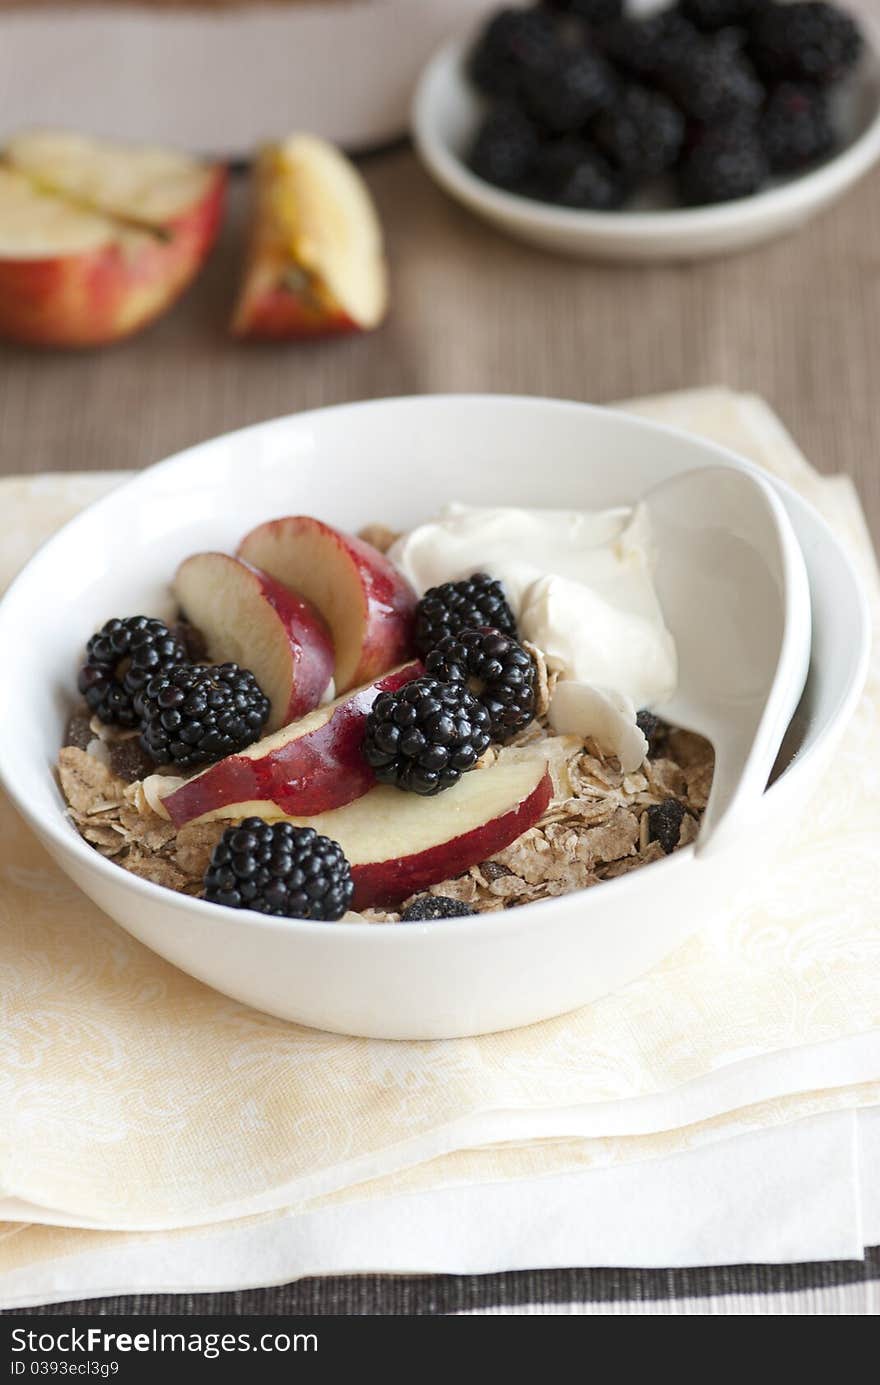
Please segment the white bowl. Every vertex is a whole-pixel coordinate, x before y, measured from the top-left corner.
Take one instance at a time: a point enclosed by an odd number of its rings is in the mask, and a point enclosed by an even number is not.
[[[470,919],[414,925],[323,924],[262,918],[178,895],[127,873],[89,848],[67,819],[53,772],[85,637],[112,614],[167,609],[169,576],[183,556],[202,548],[232,548],[252,524],[286,512],[310,512],[346,528],[377,519],[397,528],[411,525],[453,496],[467,502],[590,507],[633,502],[653,483],[690,468],[725,463],[751,470],[749,464],[702,440],[610,411],[542,399],[466,396],[415,398],[345,406],[281,419],[217,438],[151,468],[76,518],[41,548],[0,604],[0,649],[16,651],[0,685],[0,780],[56,861],[103,910],[156,952],[223,992],[283,1018],[359,1036],[444,1039],[531,1023],[581,1005],[637,977],[725,907],[736,886],[761,879],[756,863],[793,826],[809,787],[829,759],[864,681],[869,640],[866,608],[845,555],[819,516],[786,486],[777,486],[802,546],[810,575],[814,625],[813,668],[782,773],[765,795],[751,829],[728,850],[702,862],[688,847],[665,860],[582,893]]]
[[[556,207],[500,190],[473,174],[463,161],[486,104],[465,78],[463,60],[468,44],[454,42],[436,54],[421,76],[414,98],[412,124],[416,147],[429,172],[445,190],[485,220],[516,237],[551,250],[590,258],[645,261],[689,260],[748,248],[797,228],[838,198],[873,166],[880,155],[880,43],[872,26],[863,24],[869,45],[856,77],[840,97],[835,121],[846,137],[843,149],[813,169],[780,182],[746,198],[706,207],[593,212]]]
[[[430,53],[465,24],[477,22],[494,0],[348,0],[344,3],[192,3],[2,5],[0,56],[0,143],[21,129],[55,127],[87,130],[126,140],[166,144],[221,158],[248,161],[271,134],[304,129],[358,152],[401,137],[405,132],[413,84]],[[206,99],[208,79],[223,100]],[[161,74],[161,100],[156,99],[157,75]]]

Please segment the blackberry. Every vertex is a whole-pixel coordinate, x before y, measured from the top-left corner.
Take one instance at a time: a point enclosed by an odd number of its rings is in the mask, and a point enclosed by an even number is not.
[[[685,18],[700,30],[710,32],[721,30],[729,26],[746,25],[763,8],[768,4],[770,0],[680,0],[680,11]]]
[[[379,694],[367,719],[363,753],[379,781],[425,796],[430,796],[453,786],[465,772],[473,768],[490,743],[490,713],[462,682],[444,682],[428,676],[413,681],[397,692]]]
[[[643,79],[652,79],[664,64],[678,57],[685,58],[688,52],[700,43],[700,33],[676,10],[666,10],[642,19],[626,19],[608,29],[602,36],[603,48],[609,58],[627,74]]]
[[[481,91],[493,96],[512,97],[518,94],[525,73],[548,70],[562,45],[554,17],[540,10],[502,9],[491,18],[481,32],[470,53],[467,66],[470,78]]]
[[[617,92],[617,77],[611,65],[598,53],[585,48],[563,52],[549,71],[535,71],[528,74],[523,82],[523,99],[526,110],[546,133],[560,134],[581,129],[591,118],[611,104]]]
[[[830,152],[836,142],[825,89],[782,82],[771,93],[760,123],[761,140],[772,171],[782,173],[793,172],[803,168]]]
[[[748,196],[759,190],[769,175],[769,165],[756,130],[740,122],[727,126],[719,126],[704,132],[686,155],[679,168],[679,189],[684,202],[691,205],[711,204]]]
[[[475,910],[465,902],[441,895],[435,896],[425,894],[414,899],[401,913],[401,922],[416,922],[465,917],[474,915]]]
[[[227,907],[249,909],[267,915],[325,921],[337,921],[348,909],[354,892],[350,866],[338,843],[316,833],[312,827],[296,827],[288,822],[266,822],[259,818],[247,818],[239,826],[227,827],[215,849],[204,877],[204,899]]]
[[[769,80],[787,79],[832,83],[857,64],[863,45],[861,32],[854,19],[836,6],[817,0],[804,0],[798,3],[767,6],[756,18],[750,30],[750,50],[758,70]]]
[[[764,100],[764,91],[748,58],[724,38],[707,38],[681,55],[676,55],[662,63],[657,76],[663,88],[689,118],[705,124],[713,124],[756,113]]]
[[[649,834],[649,839],[658,842],[666,854],[670,854],[678,847],[681,825],[686,812],[681,802],[674,798],[669,798],[658,804],[651,805],[647,810]]]
[[[448,634],[455,634],[464,629],[485,626],[515,636],[517,632],[515,618],[507,602],[502,584],[485,573],[479,572],[464,580],[448,583],[428,589],[416,607],[415,644],[418,654],[424,655]]]
[[[252,673],[232,663],[213,666],[195,665],[178,667],[163,671],[149,680],[139,698],[141,717],[141,745],[156,763],[173,763],[181,768],[191,768],[218,760],[243,749],[258,737],[269,715],[270,705]]]
[[[139,719],[135,700],[149,678],[162,670],[187,663],[187,654],[181,642],[174,637],[163,622],[143,616],[110,619],[88,642],[85,661],[78,674],[78,688],[89,708],[102,722],[127,728],[137,727]]]
[[[592,133],[597,145],[613,164],[633,179],[649,178],[661,174],[676,163],[683,144],[685,133],[685,119],[675,105],[661,93],[633,84],[625,90],[618,102],[595,121]]]
[[[622,17],[624,9],[624,0],[544,0],[545,7],[559,12],[573,15],[591,27],[600,28],[618,20]]]
[[[569,136],[549,142],[542,148],[535,166],[536,187],[540,196],[557,204],[575,209],[607,211],[620,207],[627,195],[630,186],[619,170],[614,168],[602,153],[578,137]]]
[[[425,658],[425,668],[429,676],[450,684],[466,684],[479,699],[489,716],[492,739],[503,743],[527,726],[534,716],[536,697],[536,670],[532,658],[515,640],[495,630],[474,629],[445,637]]]
[[[471,148],[468,162],[473,172],[488,182],[506,189],[515,189],[527,179],[532,169],[539,147],[538,133],[531,121],[523,112],[511,106],[502,106],[488,113],[480,127]]]

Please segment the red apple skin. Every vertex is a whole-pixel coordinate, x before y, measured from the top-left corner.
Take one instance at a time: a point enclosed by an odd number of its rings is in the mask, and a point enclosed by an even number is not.
[[[291,723],[316,708],[327,691],[333,676],[334,656],[332,637],[326,623],[316,608],[297,593],[259,572],[263,597],[276,613],[289,639],[293,666],[291,694],[287,704],[267,725],[267,730],[276,722],[280,726]]]
[[[231,326],[232,335],[241,339],[269,341],[296,340],[356,333],[365,330],[338,305],[330,301],[320,302],[311,294],[294,290],[286,282],[264,283],[246,281]]]
[[[162,236],[120,224],[120,238],[85,253],[39,259],[0,259],[0,337],[19,343],[45,347],[87,347],[111,343],[130,336],[164,313],[193,280],[214,244],[222,221],[227,177],[225,169],[217,167],[201,200],[162,228]]]
[[[269,734],[317,708],[333,677],[335,654],[331,632],[317,609],[299,594],[247,562],[224,553],[213,552],[193,555],[179,566],[175,579],[175,590],[186,617],[205,636],[212,661],[233,661],[252,671],[273,705],[266,729]],[[284,656],[280,681],[266,665],[266,635]],[[232,618],[233,599],[240,591],[247,604],[243,611],[244,628],[236,628]],[[262,623],[269,610],[273,613],[268,631]],[[262,657],[254,653],[253,631]]]
[[[291,695],[286,708],[280,714],[280,725],[285,725],[303,716],[318,706],[332,679],[334,659],[332,639],[326,624],[312,605],[288,589],[273,581],[263,587],[263,595],[276,612],[289,635],[294,666]]]
[[[549,806],[553,791],[551,775],[547,770],[534,790],[514,808],[469,832],[409,857],[352,865],[352,874],[355,890],[351,908],[358,911],[371,907],[392,907],[408,897],[444,880],[453,878],[508,846],[538,821]]]
[[[238,556],[268,572],[282,583],[300,590],[324,615],[333,631],[337,657],[336,676],[338,693],[372,680],[379,674],[412,655],[416,594],[403,576],[384,555],[364,541],[308,516],[290,516],[267,522],[249,533],[239,547]],[[347,576],[350,596],[341,605],[345,626],[340,624],[340,612],[329,609],[326,603],[327,581],[323,581],[314,561],[302,562],[301,548],[306,544],[316,552],[326,551],[328,564]],[[359,609],[359,631],[353,637],[347,623],[355,600]],[[339,580],[329,583],[329,590],[339,593]]]
[[[379,692],[394,692],[425,672],[417,660],[389,673],[375,683],[360,690],[339,705],[325,724],[312,733],[293,740],[261,759],[235,755],[207,768],[162,801],[171,819],[178,828],[213,811],[251,802],[271,803],[276,812],[297,818],[314,815],[350,802],[368,792],[377,782],[361,752],[366,716]]]

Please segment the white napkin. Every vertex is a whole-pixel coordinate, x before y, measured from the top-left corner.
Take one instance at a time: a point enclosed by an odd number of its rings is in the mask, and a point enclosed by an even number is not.
[[[106,1234],[17,1226],[0,1232],[0,1301],[3,1308],[11,1308],[112,1294],[216,1292],[286,1282],[305,1275],[366,1272],[483,1273],[520,1268],[589,1265],[672,1268],[695,1265],[861,1258],[863,1244],[880,1243],[880,1186],[873,1172],[880,1164],[880,1108],[820,1116],[780,1129],[755,1132],[686,1154],[567,1176],[453,1188],[394,1198],[365,1200],[319,1211],[277,1214],[255,1221],[174,1233]]]

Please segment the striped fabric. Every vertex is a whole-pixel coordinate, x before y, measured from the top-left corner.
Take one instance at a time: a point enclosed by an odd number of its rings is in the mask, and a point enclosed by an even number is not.
[[[880,1315],[880,1246],[866,1251],[864,1260],[776,1265],[750,1265],[667,1270],[597,1268],[526,1271],[478,1276],[346,1276],[304,1279],[279,1287],[211,1295],[163,1295],[90,1300],[29,1309],[28,1315],[276,1315],[280,1316],[373,1315]]]

